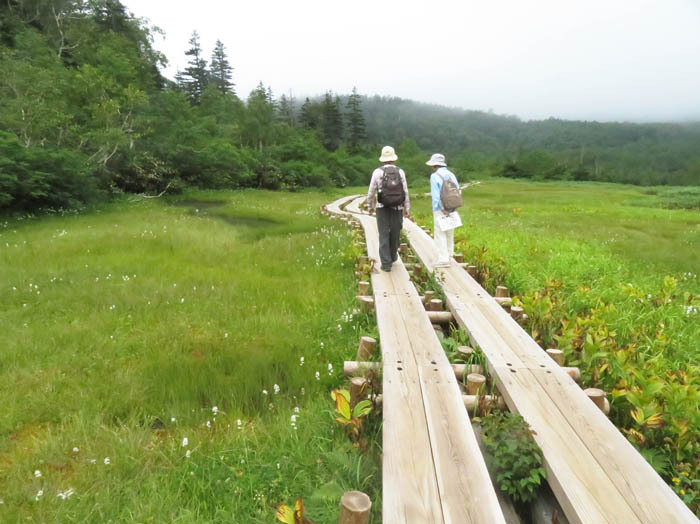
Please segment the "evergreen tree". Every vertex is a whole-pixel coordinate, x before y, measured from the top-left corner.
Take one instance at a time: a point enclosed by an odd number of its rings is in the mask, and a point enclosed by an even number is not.
[[[199,104],[203,90],[207,87],[209,75],[207,69],[207,63],[202,57],[202,52],[197,31],[194,31],[189,42],[191,47],[185,54],[191,57],[188,63],[188,66],[182,76],[183,76],[185,90],[190,100],[194,104]]]
[[[333,151],[339,147],[343,136],[343,123],[340,98],[337,95],[334,100],[331,92],[326,92],[324,97],[323,108],[322,128],[324,140],[324,146],[329,150]]]
[[[231,67],[226,54],[224,44],[218,39],[211,57],[210,68],[210,80],[213,85],[223,93],[231,93],[235,94],[234,87],[235,84],[232,81],[232,74],[233,68]]]
[[[302,127],[306,129],[312,129],[318,126],[318,122],[315,117],[313,109],[313,104],[307,96],[304,103],[301,108],[299,120]]]
[[[354,87],[352,93],[349,97],[346,106],[347,112],[347,121],[348,141],[350,146],[354,151],[361,142],[367,138],[364,116],[361,107],[361,97],[357,92],[356,86]]]
[[[278,109],[278,119],[283,122],[291,126],[295,126],[295,110],[294,105],[295,101],[291,93],[289,99],[284,93],[280,99]]]

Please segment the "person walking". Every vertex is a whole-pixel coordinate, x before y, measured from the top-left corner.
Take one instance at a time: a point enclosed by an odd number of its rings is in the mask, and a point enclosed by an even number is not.
[[[446,267],[450,265],[450,259],[454,253],[454,229],[442,230],[439,223],[442,216],[449,216],[455,209],[445,209],[442,198],[443,186],[446,182],[451,181],[459,189],[459,184],[457,178],[447,167],[444,155],[436,152],[425,164],[434,168],[431,175],[430,182],[433,214],[434,220],[434,240],[438,253],[438,260],[435,267]]]
[[[392,264],[397,261],[403,217],[410,217],[410,203],[405,174],[403,170],[397,167],[395,163],[398,158],[392,146],[386,146],[382,149],[379,161],[384,164],[373,171],[368,192],[367,203],[370,215],[375,213],[376,207],[376,216],[379,239],[379,250],[381,269],[387,272],[391,271]]]

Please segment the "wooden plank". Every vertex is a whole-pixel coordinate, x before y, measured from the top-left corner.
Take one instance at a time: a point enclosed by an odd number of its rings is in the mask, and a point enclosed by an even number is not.
[[[496,368],[496,372],[499,388],[511,410],[520,413],[534,431],[533,436],[542,450],[550,484],[568,519],[573,523],[637,523],[641,521],[574,430],[567,422],[549,396],[540,387],[529,369]]]
[[[691,512],[594,404],[587,399],[580,389],[539,346],[492,298],[474,279],[453,264],[451,268],[439,270],[449,305],[459,323],[464,324],[470,336],[485,352],[491,369],[501,384],[501,390],[512,409],[521,412],[533,427],[537,426],[550,475],[550,482],[570,521],[619,522],[698,522]],[[599,482],[609,486],[605,506],[587,506],[585,492],[596,490],[595,478],[578,478],[566,469],[559,463],[569,461],[573,452],[562,444],[576,449],[576,457],[588,457],[580,461],[581,467],[586,468],[586,462],[599,473]],[[427,235],[416,226],[409,226],[412,245],[425,265],[429,267],[435,251],[426,240]],[[515,384],[528,374],[527,384]],[[503,366],[504,361],[511,361],[515,366]],[[540,413],[542,406],[548,407]]]
[[[423,402],[429,431],[433,458],[445,522],[464,523],[480,522],[487,523],[505,522],[503,515],[461,397],[454,372],[431,326],[414,287],[411,296],[400,296],[396,298],[402,303],[399,309],[403,317],[403,323],[411,334],[410,343],[417,363]]]
[[[698,522],[690,510],[610,421],[586,396],[583,392],[573,381],[560,378],[543,370],[533,370],[533,374],[567,421],[580,437],[592,455],[644,523],[687,523]]]

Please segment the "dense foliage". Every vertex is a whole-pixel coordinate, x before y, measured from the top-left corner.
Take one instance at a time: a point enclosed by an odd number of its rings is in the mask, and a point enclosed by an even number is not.
[[[369,140],[393,143],[410,137],[425,151],[441,151],[451,156],[453,164],[463,172],[482,171],[513,178],[588,180],[629,183],[643,185],[700,185],[700,124],[648,124],[565,121],[552,118],[542,121],[523,122],[516,117],[501,116],[490,113],[435,106],[401,99],[375,96],[364,100]]]
[[[367,183],[381,145],[395,144],[410,180],[425,175],[424,157],[434,151],[445,152],[458,173],[492,174],[515,178],[593,180],[653,185],[690,185],[700,183],[700,125],[569,122],[552,119],[539,122],[523,122],[513,117],[420,104],[396,98],[362,97],[355,90],[347,97],[330,92],[299,104],[292,96],[282,95],[278,100],[262,82],[244,100],[235,92],[235,75],[221,40],[208,55],[195,31],[189,42],[187,67],[171,82],[158,72],[166,58],[152,48],[153,29],[127,11],[118,0],[8,0],[0,4],[0,127],[9,134],[3,135],[0,180],[0,208],[32,210],[49,207],[66,207],[111,193],[177,191],[183,187],[292,189]]]
[[[353,155],[345,146],[344,109],[338,97],[330,93],[313,127],[295,127],[295,101],[284,96],[278,103],[261,83],[244,102],[234,92],[233,71],[221,41],[216,44],[208,64],[196,31],[190,40],[188,68],[173,83],[162,77],[158,69],[166,59],[152,48],[152,30],[130,14],[118,0],[54,0],[47,2],[13,0],[0,4],[0,121],[5,132],[0,138],[0,208],[23,209],[70,206],[104,193],[174,191],[186,185],[215,188],[251,187],[281,189],[362,183],[377,161],[358,149],[364,123],[358,121],[359,107],[351,104]]]

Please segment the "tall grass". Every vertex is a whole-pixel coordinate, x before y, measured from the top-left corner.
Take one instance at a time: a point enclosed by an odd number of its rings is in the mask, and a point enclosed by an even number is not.
[[[344,489],[366,489],[380,508],[378,462],[352,449],[333,420],[329,391],[342,381],[342,361],[351,355],[367,320],[344,315],[354,304],[353,261],[343,253],[349,242],[349,232],[318,214],[319,206],[334,199],[334,194],[310,193],[287,194],[248,191],[240,192],[198,192],[167,200],[125,201],[80,215],[0,222],[0,360],[0,516],[0,521],[89,522],[272,522],[274,506],[304,495],[308,515],[320,523],[337,517],[337,500]]]

